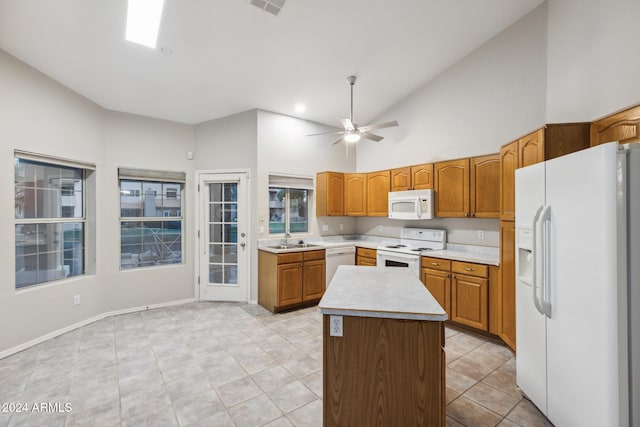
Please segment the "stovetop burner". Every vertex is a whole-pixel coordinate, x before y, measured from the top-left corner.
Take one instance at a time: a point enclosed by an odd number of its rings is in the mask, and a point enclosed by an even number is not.
[[[396,244],[398,245],[394,245],[384,246],[387,248],[394,248],[392,249],[402,248],[406,247],[406,245],[400,244]]]
[[[415,251],[419,251],[417,252],[424,251],[431,251],[434,249],[432,248],[425,247],[421,247],[419,248],[414,248],[410,250]]]

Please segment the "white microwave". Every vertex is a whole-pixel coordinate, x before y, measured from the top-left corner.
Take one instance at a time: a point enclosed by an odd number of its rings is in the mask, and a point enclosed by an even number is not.
[[[394,219],[411,220],[432,219],[434,214],[433,202],[433,189],[419,190],[388,192],[388,217]]]

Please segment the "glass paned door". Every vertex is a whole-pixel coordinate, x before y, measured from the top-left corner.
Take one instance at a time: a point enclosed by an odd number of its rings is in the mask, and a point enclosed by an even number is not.
[[[209,242],[209,283],[226,284],[237,284],[237,273],[238,227],[237,203],[238,183],[234,182],[212,183],[208,185],[209,193]]]
[[[246,301],[248,293],[248,266],[247,227],[246,178],[245,174],[222,174],[209,173],[200,175],[201,198],[201,220],[200,245],[201,251],[199,272],[200,278],[200,299],[224,301]]]

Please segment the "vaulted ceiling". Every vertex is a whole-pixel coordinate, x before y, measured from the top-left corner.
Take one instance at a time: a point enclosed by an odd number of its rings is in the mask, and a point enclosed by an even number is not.
[[[539,5],[541,0],[287,0],[277,17],[252,6],[248,0],[166,0],[156,50],[124,41],[127,0],[0,0],[0,48],[75,91],[108,109],[192,124],[256,108],[292,115],[335,126],[340,118],[349,117],[349,88],[345,77],[356,74],[354,117],[359,124],[370,121]],[[307,105],[304,113],[294,113],[294,105],[301,102]]]

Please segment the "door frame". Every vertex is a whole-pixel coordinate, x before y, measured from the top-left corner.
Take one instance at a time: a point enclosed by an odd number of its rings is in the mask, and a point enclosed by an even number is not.
[[[251,198],[251,174],[249,168],[239,168],[235,169],[216,169],[196,170],[194,184],[195,214],[194,251],[195,255],[194,270],[194,295],[196,301],[201,301],[200,294],[200,285],[199,280],[201,265],[201,236],[204,237],[204,233],[201,229],[204,219],[204,213],[200,191],[199,187],[200,183],[201,175],[216,175],[239,174],[244,174],[246,179],[246,198],[247,222],[247,229],[246,250],[248,255],[246,269],[246,303],[251,303],[252,263],[253,263],[252,246],[252,238],[248,238],[252,231]]]

